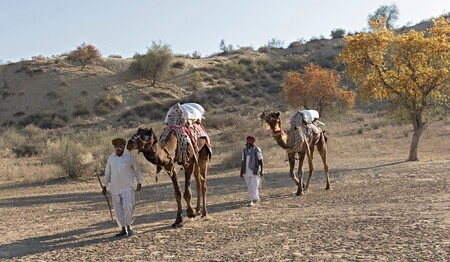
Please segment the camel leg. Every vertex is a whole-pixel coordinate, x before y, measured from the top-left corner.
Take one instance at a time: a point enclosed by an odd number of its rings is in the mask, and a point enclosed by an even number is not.
[[[325,190],[331,190],[331,187],[329,175],[329,171],[327,159],[327,146],[323,132],[321,135],[321,140],[317,145],[320,156],[321,156],[324,168],[324,170],[326,177],[326,186]]]
[[[297,191],[296,196],[300,196],[304,194],[303,191],[304,184],[303,181],[303,163],[305,156],[305,152],[300,152],[299,156],[299,160],[298,171],[297,170],[299,182]]]
[[[204,157],[201,162],[200,169],[200,176],[199,176],[201,180],[202,201],[202,207],[203,205],[201,217],[208,217],[208,213],[206,203],[207,188],[206,181],[206,177],[208,169],[209,161],[209,155],[206,151],[206,153]]]
[[[289,176],[293,179],[297,186],[299,186],[299,181],[297,177],[294,172],[295,162],[295,153],[289,153],[288,156],[289,163],[290,167]]]
[[[176,220],[174,224],[172,224],[172,227],[181,227],[183,226],[182,221],[183,223],[182,214],[181,195],[181,191],[178,180],[178,175],[174,168],[173,170],[173,173],[171,177],[174,188],[175,196],[175,198],[177,202],[177,213]]]
[[[309,187],[310,181],[313,175],[314,170],[313,163],[313,158],[314,146],[308,147],[310,146],[307,146],[306,153],[308,160],[309,170],[309,174],[307,182],[305,187],[304,190],[307,191]]]
[[[195,164],[194,172],[194,176],[196,183],[197,201],[196,205],[195,212],[196,215],[200,215],[201,202],[202,196],[201,182],[202,178],[200,175],[200,170],[199,172],[201,161],[199,158],[199,162],[196,166]]]
[[[195,217],[195,213],[192,207],[191,202],[192,197],[191,188],[191,179],[195,164],[196,165],[194,156],[192,157],[189,163],[189,165],[184,167],[185,171],[185,185],[184,198],[186,202],[187,206],[186,210],[187,214],[187,216],[191,218]]]

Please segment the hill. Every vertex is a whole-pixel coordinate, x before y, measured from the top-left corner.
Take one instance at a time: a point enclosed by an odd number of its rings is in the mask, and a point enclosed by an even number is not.
[[[296,42],[291,43],[288,48],[260,48],[257,52],[247,47],[224,54],[218,54],[205,58],[196,59],[180,56],[176,56],[169,79],[151,88],[149,80],[138,76],[128,69],[133,59],[104,58],[92,65],[89,65],[82,70],[80,65],[69,60],[64,56],[51,59],[44,58],[3,65],[1,69],[0,80],[2,84],[0,115],[0,126],[12,125],[23,126],[30,124],[43,128],[56,128],[66,126],[82,126],[86,127],[99,126],[126,127],[137,126],[150,121],[159,121],[164,117],[165,113],[174,103],[188,101],[202,104],[210,115],[219,115],[224,116],[238,112],[242,115],[253,115],[257,112],[268,109],[287,110],[288,108],[282,100],[279,90],[285,73],[290,70],[299,70],[311,62],[326,68],[340,69],[335,66],[335,58],[343,48],[342,38],[313,40],[306,43]],[[189,78],[195,70],[201,73],[202,81],[194,88],[189,82]],[[400,28],[400,32],[413,29],[423,30],[430,26],[430,22],[423,22],[414,26]]]

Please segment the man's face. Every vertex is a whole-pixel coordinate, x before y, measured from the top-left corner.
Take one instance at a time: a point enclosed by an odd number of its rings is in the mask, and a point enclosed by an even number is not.
[[[116,154],[120,156],[121,155],[122,155],[124,151],[125,145],[121,143],[117,143],[114,145]]]
[[[247,144],[246,142],[247,147],[249,147],[253,146],[254,142],[253,140],[247,140]]]

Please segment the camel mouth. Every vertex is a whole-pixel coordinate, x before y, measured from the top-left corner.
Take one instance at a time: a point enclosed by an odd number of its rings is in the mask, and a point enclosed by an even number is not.
[[[136,141],[130,140],[127,142],[127,147],[126,145],[127,150],[132,150],[137,148],[136,146],[138,145],[134,142]]]

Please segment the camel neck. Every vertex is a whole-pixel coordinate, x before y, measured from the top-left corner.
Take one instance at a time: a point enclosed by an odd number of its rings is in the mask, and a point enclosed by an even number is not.
[[[283,148],[284,149],[289,149],[289,148],[286,143],[287,137],[286,133],[280,128],[276,133],[274,130],[272,135],[275,140],[279,146]]]

